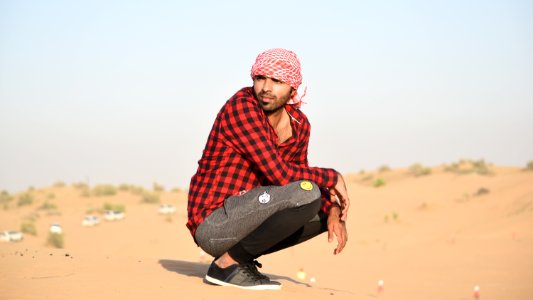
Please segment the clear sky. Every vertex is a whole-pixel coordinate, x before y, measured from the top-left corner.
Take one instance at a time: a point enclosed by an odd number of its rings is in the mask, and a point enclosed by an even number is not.
[[[276,46],[291,49],[300,56],[305,85],[308,90],[303,109],[312,123],[310,161],[313,166],[333,167],[344,173],[375,169],[381,165],[404,168],[416,162],[431,165],[454,162],[462,158],[481,159],[500,165],[525,166],[533,157],[533,2],[516,0],[486,1],[360,1],[24,1],[0,1],[0,189],[16,191],[32,186],[45,186],[57,181],[119,184],[125,182],[150,187],[154,181],[169,187],[187,188],[217,112],[226,100],[241,87],[251,85],[249,70],[259,52]]]

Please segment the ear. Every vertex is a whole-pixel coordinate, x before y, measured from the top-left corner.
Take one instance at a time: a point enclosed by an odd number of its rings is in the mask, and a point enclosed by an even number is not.
[[[290,97],[292,98],[296,95],[297,91],[297,90],[291,87],[291,96]]]

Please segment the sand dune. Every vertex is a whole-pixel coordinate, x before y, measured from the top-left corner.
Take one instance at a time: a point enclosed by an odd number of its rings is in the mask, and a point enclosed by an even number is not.
[[[177,213],[168,218],[157,213],[158,205],[141,203],[141,196],[122,190],[113,196],[83,197],[79,190],[69,185],[35,189],[32,193],[34,201],[31,205],[17,206],[17,195],[0,212],[0,230],[19,229],[23,220],[33,217],[37,236],[26,234],[24,241],[13,243],[0,243],[0,299],[309,299],[474,299],[473,287],[480,286],[480,299],[533,299],[533,173],[514,168],[492,168],[493,175],[459,174],[434,167],[430,175],[415,177],[406,169],[347,175],[348,187],[353,202],[348,222],[349,241],[344,253],[333,256],[334,244],[327,244],[327,237],[322,235],[307,243],[260,259],[265,273],[283,283],[282,291],[254,292],[208,285],[202,280],[211,258],[201,255],[184,225],[186,221],[186,194],[182,192],[159,192],[160,202],[177,206]],[[87,211],[100,209],[105,202],[123,204],[126,208],[126,217],[123,221],[108,222],[89,228],[80,225]],[[60,223],[64,230],[64,248],[60,249],[46,245],[48,225]],[[56,206],[58,211],[38,209],[46,201]],[[378,188],[373,186],[379,177],[385,184]],[[384,282],[383,290],[377,289],[380,279]]]

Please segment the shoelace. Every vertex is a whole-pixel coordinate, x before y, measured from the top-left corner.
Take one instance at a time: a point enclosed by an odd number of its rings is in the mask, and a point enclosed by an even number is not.
[[[271,279],[267,276],[266,276],[259,272],[258,267],[261,268],[262,268],[262,264],[257,261],[258,260],[254,260],[244,265],[247,270],[251,272],[254,276],[264,280],[269,280]]]

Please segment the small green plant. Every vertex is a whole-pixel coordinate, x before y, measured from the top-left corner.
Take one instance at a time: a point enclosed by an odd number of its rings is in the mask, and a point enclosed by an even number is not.
[[[409,167],[409,173],[414,176],[416,177],[423,176],[431,174],[431,168],[425,167],[417,162]]]
[[[37,209],[44,210],[55,210],[57,209],[57,205],[53,203],[46,201]]]
[[[34,202],[34,198],[32,194],[27,192],[28,193],[21,194],[18,200],[17,205],[20,206],[30,205]]]
[[[96,185],[92,190],[91,194],[98,197],[103,196],[111,196],[116,194],[117,190],[113,185],[107,184],[98,184],[100,185]]]
[[[378,188],[384,186],[386,183],[384,179],[382,178],[378,178],[373,182],[373,186],[376,188]]]
[[[29,220],[25,220],[21,225],[21,232],[35,236],[37,235],[37,232],[36,227],[33,221]]]
[[[399,217],[398,212],[397,214],[394,210],[390,215],[390,218],[388,213],[384,217],[384,221],[385,223],[389,223],[389,222],[391,218],[394,222],[398,222],[399,221]]]
[[[108,210],[113,211],[121,212],[125,212],[125,205],[121,204],[117,204],[107,203],[108,202],[104,203],[103,208],[104,211]]]
[[[142,196],[142,201],[143,203],[154,204],[160,203],[160,199],[158,194],[150,192],[144,192]]]
[[[57,248],[63,248],[64,246],[64,237],[63,233],[54,233],[50,232],[48,236],[47,243],[47,245]]]

